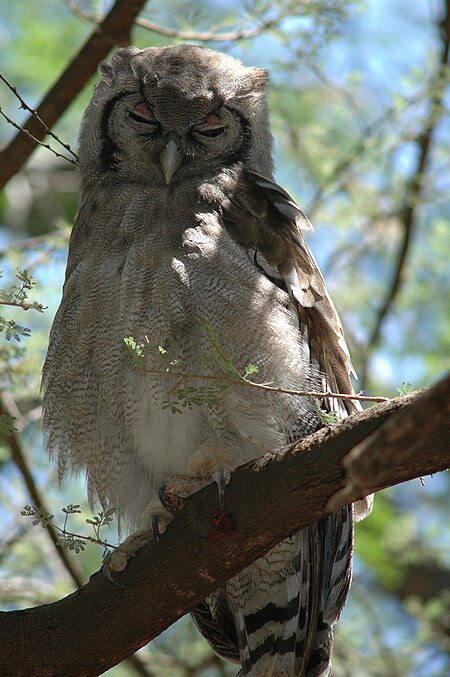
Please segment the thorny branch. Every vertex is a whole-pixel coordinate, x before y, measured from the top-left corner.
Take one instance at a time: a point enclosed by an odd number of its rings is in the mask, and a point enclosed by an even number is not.
[[[47,149],[58,158],[61,158],[74,165],[77,166],[77,162],[63,154],[59,153],[55,150],[48,144],[41,141],[37,138],[29,131],[25,128],[21,126],[17,123],[5,113],[0,106],[0,115],[12,126],[24,134],[34,143],[38,145]],[[0,74],[0,78],[4,79],[1,73]],[[35,117],[40,120],[39,116]],[[53,133],[52,136],[56,136]]]
[[[20,108],[26,110],[36,117],[43,127],[46,133],[54,139],[73,156],[74,159],[69,158],[64,155],[61,155],[48,145],[39,141],[29,133],[28,134],[32,140],[48,149],[57,156],[65,159],[73,164],[77,165],[77,156],[70,146],[70,145],[62,141],[45,123],[41,118],[36,110],[29,106],[20,94],[15,86],[10,83],[4,75],[0,72],[0,78],[13,93],[20,102]],[[4,113],[0,107],[0,112],[5,119],[18,129],[22,129],[21,127],[10,120]],[[26,133],[26,129],[22,131]]]
[[[191,373],[182,370],[183,362],[177,359],[169,361],[167,366],[163,365],[158,369],[148,367],[141,361],[147,350],[151,348],[147,336],[145,343],[138,344],[133,337],[124,338],[124,343],[128,350],[133,361],[135,368],[139,371],[165,378],[177,379],[176,384],[169,390],[168,395],[176,393],[184,386],[190,382],[198,381],[240,386],[259,389],[268,393],[277,394],[285,394],[297,397],[311,397],[325,400],[330,398],[343,400],[362,401],[377,403],[386,401],[390,398],[378,396],[369,396],[352,393],[335,393],[330,390],[322,391],[291,389],[275,386],[270,383],[261,383],[251,380],[250,376],[259,372],[258,367],[252,364],[246,365],[244,374],[240,372],[230,357],[225,354],[212,327],[208,323],[204,323],[204,328],[214,353],[217,364],[222,367],[225,373],[219,374]],[[162,347],[158,347],[159,355],[162,359],[168,352]]]
[[[311,397],[319,399],[326,399],[330,398],[346,400],[363,401],[377,403],[387,401],[391,398],[379,396],[367,396],[360,394],[336,393],[329,390],[325,391],[299,390],[283,388],[274,386],[267,383],[258,383],[242,376],[239,378],[233,378],[224,375],[220,375],[193,373],[188,373],[181,371],[176,371],[168,370],[164,371],[145,368],[145,372],[154,375],[169,377],[174,377],[179,379],[170,392],[175,392],[178,388],[191,381],[213,381],[231,385],[236,385],[245,386],[262,390],[269,393],[278,394],[285,394],[298,397]]]
[[[37,108],[35,113],[30,115],[20,131],[0,154],[0,189],[22,168],[36,146],[36,142],[42,140],[47,132],[37,117],[44,121],[47,128],[52,128],[95,72],[99,61],[105,58],[115,45],[130,45],[130,32],[137,16],[145,4],[146,0],[116,0],[115,4],[99,26],[96,26],[87,41],[45,96]],[[34,138],[29,138],[28,133]]]
[[[379,341],[384,323],[402,286],[404,279],[403,275],[416,225],[417,208],[420,203],[419,199],[422,191],[424,178],[429,161],[432,138],[441,115],[444,94],[445,70],[448,64],[450,44],[450,0],[446,0],[445,7],[445,16],[439,23],[441,38],[441,45],[438,70],[431,86],[431,101],[429,113],[423,129],[416,141],[419,151],[416,169],[409,181],[404,192],[404,202],[399,214],[399,219],[402,230],[402,236],[397,253],[391,282],[387,290],[386,295],[377,313],[375,323],[365,349],[365,361],[361,371],[362,383],[366,383],[368,361],[373,350]]]

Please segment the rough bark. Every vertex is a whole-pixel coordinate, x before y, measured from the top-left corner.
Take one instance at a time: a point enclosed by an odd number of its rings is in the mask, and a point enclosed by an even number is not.
[[[450,429],[446,415],[450,406],[450,376],[430,390],[395,399],[367,410],[331,427],[325,428],[286,449],[282,454],[271,454],[236,470],[227,489],[226,506],[227,516],[214,525],[217,508],[217,489],[212,484],[179,504],[180,511],[159,543],[152,541],[142,549],[123,572],[116,574],[113,583],[100,571],[84,587],[58,602],[31,609],[0,613],[0,674],[13,674],[17,677],[61,675],[94,676],[102,673],[151,640],[226,580],[291,533],[326,515],[330,508],[388,486],[442,470],[450,466]]]

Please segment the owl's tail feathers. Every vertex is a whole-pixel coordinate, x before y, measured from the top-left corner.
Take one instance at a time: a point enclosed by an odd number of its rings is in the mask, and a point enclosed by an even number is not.
[[[328,677],[331,673],[332,626],[338,619],[345,602],[351,579],[351,559],[353,540],[353,507],[345,508],[300,531],[278,545],[226,583],[225,587],[217,591],[191,612],[199,629],[218,654],[231,661],[241,663],[240,677]]]
[[[247,661],[243,661],[243,668],[237,673],[236,677],[331,677],[331,656],[333,641],[333,632],[330,625],[320,620],[318,625],[310,655],[306,665],[303,664],[301,652],[303,647],[294,641],[289,641],[289,637],[277,642],[273,637],[258,647],[260,652],[265,649],[267,653],[260,653],[256,651],[250,652]]]
[[[281,655],[275,656],[270,666],[263,662],[257,664],[246,673],[242,668],[236,675],[236,677],[304,677],[330,677],[331,673],[331,653],[333,646],[333,630],[326,622],[317,630],[316,641],[304,671],[299,673],[299,667],[295,665],[295,654],[291,654],[286,656]]]
[[[259,586],[242,610],[235,609],[234,615],[242,668],[241,677],[328,677],[331,673],[332,624],[336,615],[332,611],[324,621],[324,588],[328,587],[330,581],[326,581],[325,561],[329,555],[324,552],[324,525],[315,524],[299,532],[294,536],[280,544],[264,557],[254,563],[259,572]],[[267,576],[261,574],[267,567]],[[258,577],[255,572],[252,577],[255,581]]]

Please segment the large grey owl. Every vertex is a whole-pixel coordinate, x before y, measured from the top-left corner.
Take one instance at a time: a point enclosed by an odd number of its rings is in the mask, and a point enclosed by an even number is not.
[[[190,45],[154,49],[120,49],[109,64],[101,64],[101,78],[85,114],[80,136],[81,205],[72,234],[62,301],[54,321],[44,372],[44,426],[48,450],[58,455],[60,472],[86,470],[90,497],[104,507],[115,506],[123,523],[135,530],[163,529],[169,518],[157,494],[165,478],[181,474],[216,480],[222,492],[233,468],[320,428],[319,408],[340,405],[234,385],[217,388],[217,403],[203,401],[178,413],[166,405],[176,382],[159,347],[187,374],[224,375],[222,355],[230,356],[239,370],[252,361],[259,369],[257,380],[288,388],[328,388],[351,393],[351,365],[340,322],[321,275],[302,235],[310,223],[291,198],[274,180],[266,96],[267,71],[246,67],[230,56]],[[197,626],[219,655],[241,664],[241,675],[256,677],[329,676],[333,625],[342,610],[350,584],[354,509],[347,507],[279,544],[192,611]],[[145,344],[144,368],[135,368],[124,346],[125,336]]]

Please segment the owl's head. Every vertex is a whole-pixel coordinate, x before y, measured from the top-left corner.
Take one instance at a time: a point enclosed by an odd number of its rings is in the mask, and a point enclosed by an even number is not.
[[[91,102],[86,111],[80,134],[80,164],[83,177],[91,181],[109,176],[132,182],[137,181],[163,187],[174,183],[213,176],[223,169],[240,162],[267,174],[271,173],[271,139],[268,122],[265,95],[267,73],[264,69],[244,67],[240,61],[222,53],[191,45],[138,50],[131,48],[117,50],[110,64],[102,63],[100,67],[101,79],[97,85]]]

